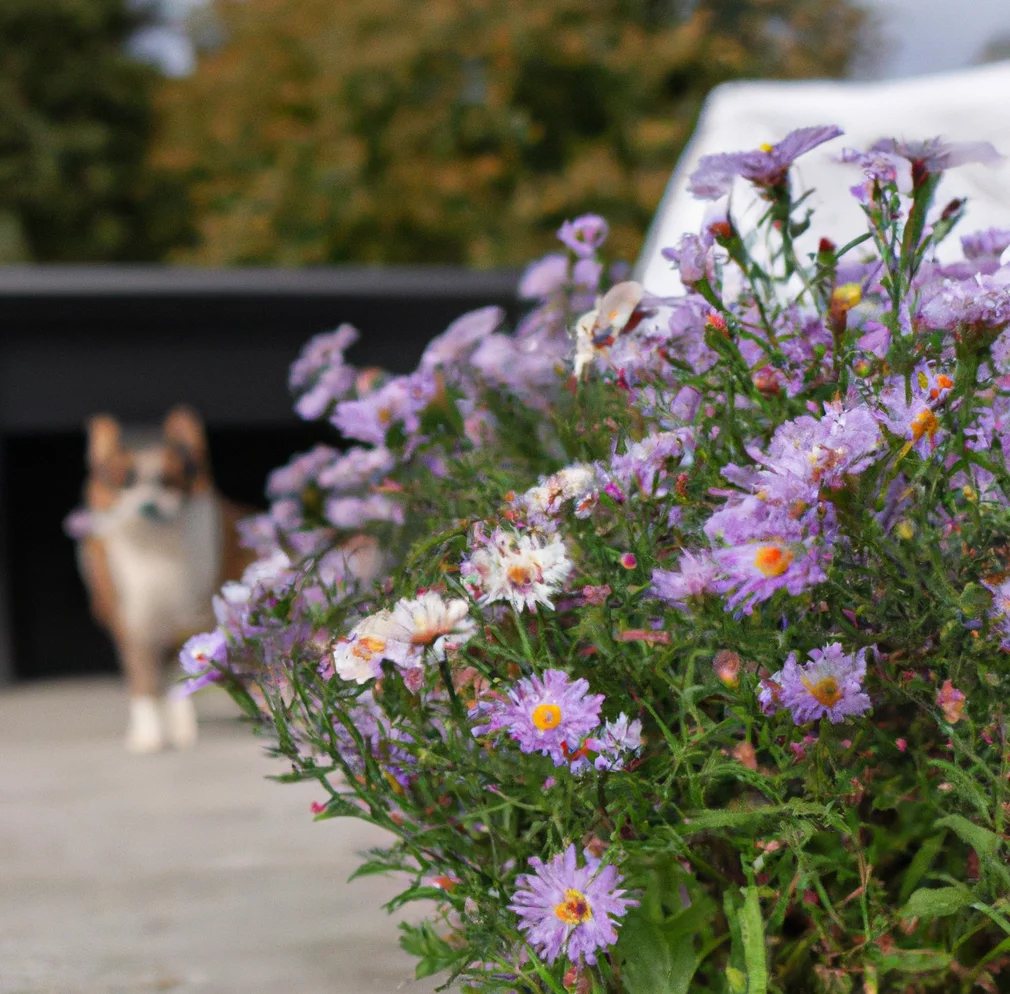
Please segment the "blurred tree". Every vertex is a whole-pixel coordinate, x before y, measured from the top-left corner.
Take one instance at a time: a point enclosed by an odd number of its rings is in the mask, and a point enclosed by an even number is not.
[[[137,20],[128,15],[123,0],[1,0],[0,5],[0,261],[102,261],[155,259],[187,237],[185,189],[176,177],[157,177],[147,163],[147,147],[153,127],[151,100],[158,73],[128,57],[124,45]]]
[[[201,244],[183,258],[201,263],[452,262],[486,266],[520,263],[550,245],[560,220],[586,210],[599,211],[613,224],[615,248],[633,257],[708,89],[733,78],[842,76],[859,49],[867,15],[851,0],[314,0],[219,0],[217,10],[225,43],[203,59],[193,77],[165,84],[159,101],[164,120],[154,162],[192,180]]]

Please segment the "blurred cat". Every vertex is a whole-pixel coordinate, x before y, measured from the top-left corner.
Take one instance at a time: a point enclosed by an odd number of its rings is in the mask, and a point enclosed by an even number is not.
[[[215,626],[210,599],[224,580],[237,579],[254,556],[239,546],[235,524],[244,513],[224,499],[213,488],[204,427],[195,411],[179,406],[169,412],[160,431],[125,431],[110,414],[95,415],[88,424],[88,476],[85,486],[86,511],[77,516],[78,559],[93,614],[114,640],[129,692],[129,716],[125,746],[136,754],[156,751],[168,744],[181,748],[193,746],[197,737],[196,713],[189,697],[164,692],[164,669],[187,637]]]

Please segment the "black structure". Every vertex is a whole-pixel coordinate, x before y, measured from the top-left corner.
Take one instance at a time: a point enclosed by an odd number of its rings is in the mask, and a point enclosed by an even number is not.
[[[173,404],[191,403],[207,422],[217,483],[230,498],[259,503],[266,473],[295,453],[336,435],[325,426],[307,425],[293,416],[286,384],[287,368],[309,336],[347,321],[360,328],[362,338],[348,354],[352,362],[403,372],[412,369],[426,342],[463,311],[491,303],[512,306],[518,274],[435,268],[207,271],[148,267],[35,267],[0,269],[0,681],[92,672],[115,667],[111,647],[90,620],[71,541],[62,534],[61,519],[79,502],[84,473],[84,422],[89,415],[108,410],[126,423],[158,423]]]

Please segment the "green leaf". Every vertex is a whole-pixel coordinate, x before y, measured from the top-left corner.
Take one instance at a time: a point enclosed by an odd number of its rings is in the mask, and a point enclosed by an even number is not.
[[[352,881],[360,877],[390,873],[399,868],[394,865],[380,860],[369,860],[359,866],[348,878],[348,882]]]
[[[417,980],[449,968],[460,958],[461,952],[453,949],[445,940],[438,936],[430,922],[426,921],[419,926],[412,926],[405,923],[400,923],[401,935],[400,944],[403,949],[420,960],[416,968],[415,975]]]
[[[949,828],[976,851],[980,858],[987,860],[992,860],[1002,843],[1002,838],[988,829],[978,825],[959,815],[950,815],[938,820],[935,827],[945,827]]]
[[[962,887],[949,886],[933,889],[921,888],[913,892],[901,911],[901,916],[907,918],[916,917],[930,919],[954,914],[973,903],[974,897],[970,891]]]
[[[946,835],[942,833],[925,840],[917,851],[904,875],[899,896],[899,904],[904,904],[933,863],[941,849]]]
[[[743,906],[738,915],[743,944],[743,949],[748,981],[747,994],[766,994],[768,981],[767,966],[767,954],[762,913],[759,898],[758,888],[751,886],[743,889],[745,898]]]
[[[896,970],[907,973],[926,973],[949,968],[952,958],[950,954],[939,950],[927,949],[895,949],[880,957],[879,964],[882,971]]]
[[[659,925],[639,919],[628,921],[622,928],[619,946],[623,962],[621,977],[624,990],[629,994],[688,994],[698,963],[691,937],[681,934],[670,936]]]

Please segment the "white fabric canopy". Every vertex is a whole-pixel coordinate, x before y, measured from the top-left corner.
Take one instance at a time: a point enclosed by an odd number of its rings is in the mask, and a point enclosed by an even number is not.
[[[793,172],[794,192],[815,188],[810,203],[816,208],[812,227],[798,242],[799,253],[815,251],[820,236],[830,237],[840,246],[866,229],[862,210],[847,190],[863,179],[857,167],[835,161],[846,146],[864,150],[880,138],[919,140],[940,136],[951,141],[989,141],[1007,158],[994,166],[962,165],[945,174],[937,193],[938,208],[955,197],[968,197],[967,214],[939,254],[944,259],[960,257],[958,235],[990,227],[1010,227],[1010,61],[962,71],[879,83],[823,82],[742,82],[725,84],[712,91],[705,104],[695,132],[677,166],[652,225],[636,269],[636,276],[652,294],[667,295],[682,290],[677,274],[660,254],[662,248],[675,245],[684,232],[698,232],[710,203],[693,199],[685,188],[702,155],[754,149],[781,140],[789,131],[804,126],[838,124],[846,133],[799,158]],[[738,180],[732,195],[732,214],[743,229],[753,225],[763,209],[746,182]]]

